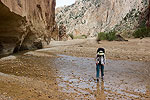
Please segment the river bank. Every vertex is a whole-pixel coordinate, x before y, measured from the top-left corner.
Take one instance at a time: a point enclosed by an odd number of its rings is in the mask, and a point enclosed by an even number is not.
[[[81,57],[90,57],[94,58],[95,57],[97,48],[102,47],[104,47],[106,50],[106,56],[108,59],[121,60],[139,61],[150,61],[150,38],[138,39],[128,39],[128,41],[111,41],[113,42],[105,41],[101,41],[98,43],[97,43],[95,38],[90,38],[92,39],[80,39],[65,41],[52,41],[51,44],[46,48],[50,48],[51,52],[53,52],[61,54],[76,56]]]

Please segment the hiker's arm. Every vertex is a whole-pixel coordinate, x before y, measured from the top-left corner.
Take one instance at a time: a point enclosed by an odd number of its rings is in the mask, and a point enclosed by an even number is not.
[[[96,53],[96,59],[95,57],[96,66],[98,64],[97,55]]]
[[[106,58],[104,54],[104,64],[106,64]]]

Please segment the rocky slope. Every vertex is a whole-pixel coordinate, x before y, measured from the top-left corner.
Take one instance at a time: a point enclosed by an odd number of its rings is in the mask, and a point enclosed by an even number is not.
[[[66,27],[67,34],[81,35],[82,34],[93,36],[95,36],[98,32],[109,31],[117,27],[118,24],[119,26],[123,23],[124,23],[123,28],[128,26],[132,28],[132,30],[137,23],[138,23],[137,20],[139,15],[143,8],[147,5],[147,1],[145,0],[76,0],[75,4],[61,8],[57,8],[56,17],[56,21],[58,24],[64,24]],[[128,22],[127,25],[123,22]],[[119,30],[121,30],[121,28],[116,29]],[[134,25],[131,24],[134,22]]]
[[[55,4],[56,4],[55,0],[0,0],[0,55],[3,54],[8,54],[19,51],[20,50],[33,49],[42,48],[45,44],[50,42],[51,37],[55,34],[57,34],[56,30],[55,15]]]

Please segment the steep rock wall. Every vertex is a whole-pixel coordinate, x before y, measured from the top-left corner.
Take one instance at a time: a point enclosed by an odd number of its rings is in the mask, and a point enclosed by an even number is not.
[[[41,48],[45,45],[49,43],[51,38],[51,35],[55,33],[55,29],[56,25],[55,20],[55,4],[56,4],[55,0],[0,0],[0,54],[8,54],[19,51],[19,50],[34,49]]]
[[[145,10],[144,8],[140,17],[140,24],[141,22],[141,25],[144,20],[147,27],[150,27],[150,0],[147,0],[147,5],[148,5]]]
[[[62,24],[62,23],[66,26],[67,32],[67,34],[71,34],[78,35],[83,34],[93,36],[97,34],[98,32],[102,32],[112,30],[116,25],[120,24],[122,20],[126,17],[127,14],[134,10],[134,11],[138,12],[139,10],[140,12],[144,5],[142,2],[145,0],[76,0],[75,4],[65,7],[62,8],[58,8],[56,14],[56,21],[58,24]]]

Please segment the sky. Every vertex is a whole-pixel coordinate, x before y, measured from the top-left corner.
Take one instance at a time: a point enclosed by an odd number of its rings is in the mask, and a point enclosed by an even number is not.
[[[76,1],[74,0],[56,0],[56,7],[60,7],[66,5],[70,5],[74,3]]]

